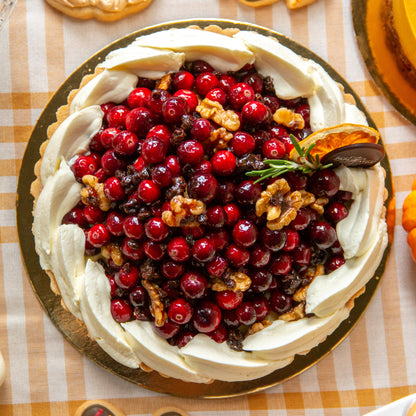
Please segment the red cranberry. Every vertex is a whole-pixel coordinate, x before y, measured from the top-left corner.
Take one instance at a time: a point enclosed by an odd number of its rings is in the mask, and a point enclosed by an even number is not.
[[[220,256],[216,256],[215,258],[208,263],[207,264],[206,269],[209,274],[215,277],[219,278],[224,275],[228,267],[228,263],[227,260]]]
[[[192,90],[192,89],[194,85],[195,78],[190,72],[183,70],[180,71],[176,72],[173,77],[172,80],[173,87],[177,90],[182,89]]]
[[[297,214],[290,224],[290,226],[293,230],[300,231],[306,229],[311,221],[311,217],[310,210],[309,208],[300,208],[297,212]]]
[[[163,247],[159,244],[155,242],[151,241],[146,241],[143,245],[144,252],[147,257],[155,261],[160,261],[164,256],[165,252]]]
[[[344,202],[348,202],[352,200],[352,192],[346,191],[345,191],[339,190],[335,196],[336,199]]]
[[[148,137],[143,143],[141,147],[141,155],[144,160],[147,164],[152,164],[161,163],[165,159],[167,150],[167,146],[163,141],[156,137]]]
[[[224,206],[223,210],[224,209],[226,216],[225,222],[227,226],[234,226],[240,219],[242,214],[239,208],[236,204],[232,203]]]
[[[111,127],[103,130],[100,136],[100,140],[102,145],[105,149],[109,149],[112,147],[112,143],[114,138],[117,134],[121,132],[121,130],[113,127]]]
[[[109,102],[100,105],[101,109],[106,117],[109,111],[117,105],[111,102]]]
[[[242,293],[244,292],[236,291],[236,292],[229,290],[224,290],[226,291],[216,292],[215,295],[215,299],[218,305],[221,309],[227,310],[231,310],[236,308],[242,303],[244,294]]]
[[[225,176],[231,175],[234,171],[236,167],[236,159],[233,153],[229,151],[225,150],[221,150],[216,153],[211,159],[212,169],[214,173],[218,175]]]
[[[271,230],[265,226],[260,232],[260,240],[263,246],[274,252],[281,250],[284,246],[286,242],[287,236],[285,230]]]
[[[111,108],[106,115],[106,120],[109,127],[113,127],[121,129],[124,129],[126,124],[126,117],[129,112],[129,110],[126,106],[120,105]]]
[[[345,264],[345,260],[343,257],[339,256],[335,256],[327,259],[327,260],[325,263],[325,269],[326,273],[330,273],[334,271],[340,267],[344,264]]]
[[[125,196],[125,193],[120,181],[117,177],[113,176],[109,178],[104,182],[104,193],[107,198],[111,201],[118,201],[122,200]]]
[[[275,275],[285,275],[289,273],[291,271],[292,267],[292,260],[291,256],[287,253],[277,253],[276,257],[273,259],[270,265],[270,271]]]
[[[338,240],[330,247],[329,252],[335,256],[342,256],[344,251],[340,244]]]
[[[270,272],[264,270],[260,270],[250,277],[252,282],[250,287],[255,293],[263,292],[267,291],[271,285],[273,276]]]
[[[136,135],[129,131],[124,130],[119,133],[114,137],[112,142],[114,150],[118,155],[123,156],[129,156],[136,152],[138,145],[139,141]]]
[[[211,72],[207,72],[205,73],[201,73],[196,77],[195,82],[195,86],[197,91],[201,96],[205,96],[211,89],[215,88],[218,84],[218,80],[216,76],[212,73]]]
[[[250,257],[250,253],[247,249],[240,247],[235,244],[231,243],[227,248],[225,254],[226,257],[229,261],[232,266],[237,267],[241,267],[245,266],[248,262]]]
[[[101,159],[101,165],[104,172],[107,176],[114,176],[116,171],[119,170],[124,170],[126,163],[118,157],[113,149],[108,149],[103,155]]]
[[[228,337],[228,332],[226,328],[222,325],[220,324],[214,331],[207,333],[208,336],[216,342],[218,343],[222,343],[226,341]]]
[[[301,114],[304,120],[305,124],[305,128],[311,127],[310,126],[310,108],[308,104],[302,104],[296,108],[295,111],[297,113]]]
[[[149,98],[151,93],[151,90],[147,88],[143,87],[139,87],[132,90],[127,98],[127,103],[130,108],[145,107],[147,107]]]
[[[173,155],[171,155],[167,157],[165,161],[165,165],[169,168],[172,173],[173,177],[179,176],[181,172],[181,168],[178,157]]]
[[[334,171],[330,169],[325,169],[321,170],[315,171],[309,179],[309,190],[315,195],[319,197],[327,197],[329,198],[333,196],[338,192],[340,184],[340,179]]]
[[[201,238],[195,242],[192,248],[192,256],[199,262],[208,262],[212,260],[214,258],[215,254],[215,247],[213,242],[207,238]]]
[[[240,324],[236,314],[235,308],[231,310],[222,310],[222,315],[223,323],[229,328],[237,328]]]
[[[144,180],[139,183],[137,194],[139,198],[144,202],[147,203],[151,203],[156,201],[160,198],[161,194],[160,188],[151,180]]]
[[[86,205],[82,210],[82,214],[89,224],[94,224],[103,222],[105,219],[105,212],[101,211],[99,207],[92,205]]]
[[[271,258],[271,254],[270,250],[260,245],[254,245],[250,251],[250,257],[249,264],[257,268],[261,268],[267,265],[269,262]]]
[[[279,314],[282,314],[288,311],[292,308],[293,303],[292,298],[281,291],[277,289],[272,292],[269,299],[270,305],[271,310]]]
[[[137,172],[139,172],[147,165],[142,157],[143,156],[139,156],[133,164],[132,166],[134,167]]]
[[[93,175],[97,169],[97,165],[94,159],[90,156],[86,156],[82,155],[77,158],[71,166],[71,169],[76,179],[81,182],[82,181],[82,177],[86,175]]]
[[[157,241],[157,242],[161,241],[167,237],[169,233],[169,227],[163,222],[161,218],[159,218],[155,217],[148,220],[145,224],[145,233],[148,238],[153,241]]]
[[[203,72],[214,72],[214,70],[212,66],[208,63],[206,61],[200,60],[196,60],[191,63],[191,72],[195,74],[199,74]]]
[[[335,224],[342,220],[348,216],[348,211],[346,207],[342,202],[334,201],[325,207],[325,211],[324,214],[325,218],[334,224]]]
[[[270,139],[269,133],[267,131],[263,130],[257,130],[252,133],[253,137],[255,140],[255,153],[262,153],[262,149],[263,145],[266,141]]]
[[[140,239],[143,237],[144,233],[144,228],[137,216],[132,215],[127,217],[126,217],[123,223],[123,228],[124,232],[127,237],[136,239]]]
[[[213,242],[215,246],[218,251],[222,250],[226,247],[230,240],[230,234],[228,230],[224,229],[222,229],[222,230],[211,233],[208,235],[209,239]]]
[[[233,138],[230,143],[231,147],[233,151],[236,156],[242,156],[253,152],[255,148],[255,142],[254,137],[250,134],[242,131],[238,131],[234,133]]]
[[[142,260],[144,256],[144,252],[142,244],[137,241],[138,240],[128,238],[126,237],[123,241],[121,246],[121,250],[124,256],[133,261],[138,261]]]
[[[188,260],[191,254],[191,250],[184,237],[178,236],[169,241],[167,250],[169,257],[173,260],[178,262],[182,262]]]
[[[284,145],[280,140],[273,138],[271,138],[264,143],[262,147],[262,151],[263,155],[266,159],[280,159],[284,157],[286,153],[286,150]]]
[[[208,226],[215,228],[220,228],[224,225],[226,217],[226,214],[222,206],[218,205],[214,205],[214,206],[209,207],[206,212],[207,222]]]
[[[133,315],[133,311],[128,301],[124,299],[115,299],[111,301],[111,313],[114,320],[120,323],[122,323],[127,322],[131,320]]]
[[[189,140],[180,144],[177,150],[177,155],[181,164],[183,165],[188,164],[194,165],[202,161],[204,154],[204,150],[201,144],[194,140]]]
[[[155,326],[154,327],[155,332],[160,336],[165,339],[169,339],[173,337],[180,331],[180,325],[167,319],[164,324],[164,325],[159,327]]]
[[[280,101],[277,97],[268,95],[264,95],[263,97],[263,101],[265,105],[269,107],[273,115],[280,107]]]
[[[153,182],[158,186],[163,188],[168,186],[171,184],[173,177],[171,170],[165,165],[158,165],[152,169],[151,177]]]
[[[218,183],[218,189],[216,197],[217,201],[223,204],[223,205],[231,203],[234,199],[234,194],[236,186],[235,185],[232,181],[222,181]]]
[[[106,221],[106,227],[110,233],[116,236],[121,236],[124,234],[123,223],[125,218],[123,214],[113,211],[108,214]]]
[[[62,220],[62,224],[73,224],[77,225],[81,228],[83,228],[87,226],[87,221],[83,214],[83,209],[76,207],[75,207],[64,216]]]
[[[204,301],[196,307],[192,321],[194,328],[198,331],[202,333],[208,333],[214,331],[220,325],[221,319],[221,311],[219,307],[214,303],[210,301]]]
[[[237,307],[236,311],[236,315],[241,325],[250,325],[256,322],[257,317],[256,314],[255,310],[251,302],[246,301],[242,303]]]
[[[184,299],[179,298],[172,301],[170,305],[167,313],[168,317],[171,321],[181,325],[187,323],[191,320],[193,313],[193,309],[190,303]]]
[[[186,227],[188,226],[181,227],[182,233],[186,236],[190,236],[194,239],[196,239],[204,237],[206,233],[205,232],[205,227],[202,225],[196,225],[192,227]]]
[[[211,174],[194,174],[188,183],[188,191],[191,198],[199,199],[203,202],[208,203],[212,201],[215,197],[217,192],[218,184],[216,178]]]
[[[229,99],[232,106],[235,110],[240,110],[243,106],[246,103],[253,100],[255,95],[253,88],[249,85],[245,83],[237,83],[229,88],[228,95],[229,93]]]
[[[263,123],[267,121],[270,117],[270,113],[267,107],[262,103],[258,101],[249,101],[242,107],[241,114],[244,123],[250,126],[255,126]]]
[[[115,275],[115,280],[118,286],[123,289],[129,290],[133,288],[136,284],[139,277],[139,270],[134,266],[129,263],[125,263]]]
[[[251,299],[251,303],[255,311],[257,319],[255,319],[259,322],[265,319],[269,313],[270,311],[270,307],[269,303],[267,299],[264,295],[257,295]]]
[[[255,93],[261,93],[263,89],[263,78],[257,73],[247,74],[243,79],[243,81],[252,87]]]
[[[255,203],[260,197],[261,191],[262,193],[261,187],[257,182],[256,184],[251,180],[247,180],[240,183],[236,188],[235,193],[235,197],[238,202],[243,205],[251,205]]]
[[[152,91],[148,101],[148,106],[151,111],[155,114],[161,114],[162,112],[162,108],[163,104],[166,100],[170,98],[170,94],[167,90],[163,89],[156,89]]]
[[[288,228],[286,228],[286,232],[287,238],[285,244],[283,248],[284,251],[289,252],[299,245],[300,241],[300,236],[298,232],[292,229]]]
[[[231,87],[237,83],[236,79],[232,76],[228,74],[221,74],[219,78],[219,80],[218,87],[225,91],[227,93]]]
[[[201,118],[197,118],[193,121],[192,126],[190,132],[192,139],[193,139],[199,142],[203,142],[208,139],[210,135],[212,130],[212,126],[208,119]]]
[[[227,95],[225,91],[219,88],[213,88],[206,94],[206,98],[212,101],[213,101],[217,102],[223,106],[226,104],[227,99]]]
[[[240,220],[234,227],[232,233],[234,241],[239,245],[243,247],[249,247],[253,245],[257,241],[258,233],[257,227],[249,220]]]
[[[183,292],[187,298],[192,299],[198,299],[202,298],[206,296],[208,291],[208,281],[206,277],[198,272],[190,271],[181,276],[180,282],[180,286]]]
[[[129,300],[132,306],[136,307],[139,306],[144,306],[147,304],[148,300],[148,295],[146,290],[141,285],[137,285],[132,288],[129,293]]]
[[[299,266],[306,266],[308,265],[310,261],[312,256],[312,252],[310,247],[307,243],[302,242],[293,250],[292,255],[293,262],[295,263]]]
[[[210,162],[211,161],[203,160],[201,162],[196,165],[194,165],[194,169],[195,173],[204,173],[208,174],[212,173],[212,166]]]
[[[337,239],[337,235],[335,230],[329,223],[322,221],[315,221],[310,224],[309,230],[309,235],[310,241],[312,241],[318,248],[323,250],[328,248],[332,246]]]
[[[166,125],[162,124],[158,124],[154,126],[150,128],[150,129],[146,135],[146,139],[150,138],[151,137],[155,137],[162,141],[166,146],[169,146],[170,142],[171,133],[169,129]]]
[[[88,232],[88,240],[90,244],[94,247],[99,248],[109,243],[111,239],[111,236],[104,224],[97,224],[90,228]]]
[[[162,262],[161,271],[164,277],[168,279],[176,279],[180,277],[185,271],[185,266],[181,263],[176,262],[167,260],[169,261]]]
[[[188,103],[184,98],[176,96],[168,99],[163,103],[162,110],[162,115],[165,121],[170,124],[174,124],[179,123],[183,115],[189,114],[190,109]]]
[[[195,335],[195,333],[191,331],[183,331],[179,333],[177,338],[176,341],[176,345],[178,348],[182,348],[186,345],[192,340]]]
[[[184,89],[180,89],[182,90],[179,90],[174,93],[174,97],[177,97],[185,100],[188,105],[189,109],[187,114],[191,113],[191,112],[195,111],[196,108],[198,104],[198,98],[194,92],[189,90]]]

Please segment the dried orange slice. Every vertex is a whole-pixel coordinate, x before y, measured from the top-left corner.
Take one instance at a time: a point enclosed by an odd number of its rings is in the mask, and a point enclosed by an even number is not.
[[[380,137],[379,132],[373,128],[363,125],[345,123],[340,125],[319,130],[313,133],[299,143],[300,146],[306,150],[314,143],[316,143],[309,153],[313,156],[319,155],[320,159],[328,153],[338,148],[357,143],[377,143]],[[300,157],[294,148],[290,153],[289,158],[296,162],[300,162]]]

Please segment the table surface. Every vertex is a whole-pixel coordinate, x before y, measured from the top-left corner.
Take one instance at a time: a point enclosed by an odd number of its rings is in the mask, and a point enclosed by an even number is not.
[[[401,226],[401,205],[416,175],[416,127],[408,122],[392,107],[375,86],[362,60],[355,41],[349,0],[318,0],[308,7],[295,11],[288,11],[283,1],[256,10],[232,0],[155,0],[147,9],[117,22],[80,21],[66,17],[50,7],[42,0],[18,0],[9,22],[0,33],[0,340],[0,345],[7,367],[6,381],[0,388],[0,415],[72,415],[84,400],[105,399],[123,409],[127,415],[149,415],[160,406],[175,405],[187,410],[191,416],[226,415],[362,415],[392,401],[416,391],[416,269],[406,243],[406,235]],[[109,43],[140,28],[172,20],[207,17],[233,19],[266,26],[286,35],[310,49],[332,65],[347,81],[362,99],[382,135],[391,163],[397,199],[395,238],[385,274],[367,311],[348,337],[332,352],[314,366],[296,377],[259,393],[229,399],[199,400],[177,398],[148,391],[112,375],[84,357],[66,341],[42,309],[32,290],[20,252],[15,215],[16,186],[23,155],[32,129],[47,101],[69,74],[94,53]]]

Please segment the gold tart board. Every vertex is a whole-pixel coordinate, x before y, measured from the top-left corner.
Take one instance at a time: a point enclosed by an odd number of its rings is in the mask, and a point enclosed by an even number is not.
[[[416,85],[413,85],[403,74],[400,70],[393,54],[386,41],[386,35],[383,22],[382,13],[385,0],[351,0],[353,22],[357,43],[363,59],[374,81],[383,94],[394,107],[406,118],[412,123],[416,125]]]
[[[318,63],[338,82],[343,85],[345,92],[351,94],[355,99],[358,107],[366,116],[370,126],[375,127],[374,123],[359,98],[345,81],[325,62],[309,50],[280,34],[268,29],[251,24],[227,20],[217,20],[203,19],[171,22],[142,29],[116,41],[94,55],[79,67],[73,74],[69,76],[53,96],[43,111],[33,130],[25,152],[19,178],[17,196],[17,220],[20,245],[32,287],[42,306],[51,319],[67,340],[84,355],[102,367],[120,377],[147,389],[163,393],[186,397],[220,398],[236,396],[262,390],[282,382],[302,372],[314,364],[328,353],[346,337],[365,310],[377,287],[384,270],[391,244],[391,240],[375,275],[369,282],[364,293],[356,299],[349,317],[323,342],[304,355],[297,355],[291,364],[264,377],[255,380],[239,382],[229,382],[215,381],[210,384],[188,383],[163,377],[155,371],[148,373],[141,370],[127,368],[121,365],[108,356],[97,344],[88,337],[85,327],[74,317],[61,306],[60,297],[53,294],[50,288],[50,278],[40,267],[31,230],[33,219],[32,213],[33,199],[30,193],[30,185],[35,179],[34,166],[39,158],[39,146],[47,138],[46,128],[56,121],[56,112],[59,107],[66,104],[68,93],[78,87],[83,76],[94,71],[96,65],[104,60],[105,56],[112,50],[126,46],[137,37],[165,29],[186,27],[193,24],[202,27],[214,24],[222,28],[235,27],[241,30],[252,30],[264,35],[274,37],[297,53]],[[389,195],[386,201],[386,207],[394,202],[392,176],[387,156],[382,163],[386,173],[386,185]],[[394,224],[394,218],[389,223]]]

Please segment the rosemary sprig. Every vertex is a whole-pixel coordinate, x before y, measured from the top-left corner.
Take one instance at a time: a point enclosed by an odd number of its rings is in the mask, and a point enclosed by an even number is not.
[[[268,178],[274,178],[291,171],[300,171],[303,173],[310,173],[316,170],[324,169],[331,166],[333,164],[321,165],[319,155],[313,156],[310,153],[315,144],[313,143],[306,149],[300,146],[298,142],[294,136],[290,134],[290,138],[297,153],[299,154],[301,163],[296,162],[284,159],[267,159],[262,162],[270,166],[268,168],[261,170],[257,170],[246,172],[246,176],[258,177],[254,183],[257,183]]]

